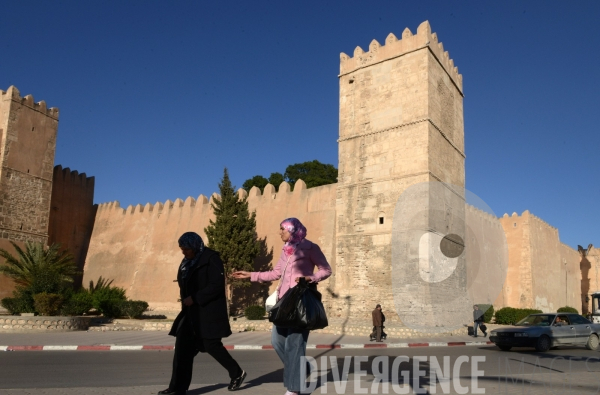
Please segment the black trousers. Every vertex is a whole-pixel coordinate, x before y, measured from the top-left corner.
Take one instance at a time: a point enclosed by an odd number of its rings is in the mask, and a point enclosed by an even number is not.
[[[196,338],[190,326],[184,321],[177,334],[173,362],[173,367],[171,380],[169,386],[170,390],[174,390],[179,394],[185,394],[191,384],[193,368],[193,359],[202,348],[227,370],[231,379],[241,376],[242,370],[239,365],[232,357],[225,348],[220,338],[214,339]]]

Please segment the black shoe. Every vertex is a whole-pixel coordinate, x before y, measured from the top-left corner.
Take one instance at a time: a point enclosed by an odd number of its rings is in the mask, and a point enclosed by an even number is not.
[[[176,390],[173,390],[169,388],[166,389],[158,392],[158,395],[172,395],[176,394]]]
[[[479,335],[474,335],[473,337],[477,338],[478,336]]]
[[[247,375],[248,374],[244,371],[242,371],[242,373],[238,378],[232,379],[228,387],[229,392],[230,391],[233,391],[239,389]]]

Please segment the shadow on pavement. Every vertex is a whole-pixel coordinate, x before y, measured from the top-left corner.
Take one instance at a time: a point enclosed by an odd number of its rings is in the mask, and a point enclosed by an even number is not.
[[[227,384],[213,384],[215,385],[211,385],[203,387],[190,390],[188,390],[187,394],[190,395],[197,395],[204,394],[219,390],[227,387]],[[243,387],[239,389],[244,389],[244,387]]]

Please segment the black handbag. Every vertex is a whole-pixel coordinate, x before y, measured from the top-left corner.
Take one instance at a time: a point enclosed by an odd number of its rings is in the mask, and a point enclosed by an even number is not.
[[[269,312],[269,321],[279,327],[290,328],[305,330],[314,330],[324,328],[328,326],[328,322],[324,307],[321,301],[321,294],[317,291],[316,284],[309,283],[302,277],[296,286],[289,289],[273,307]]]
[[[481,323],[480,326],[479,326],[482,331],[485,332],[487,331],[487,326],[485,324]]]

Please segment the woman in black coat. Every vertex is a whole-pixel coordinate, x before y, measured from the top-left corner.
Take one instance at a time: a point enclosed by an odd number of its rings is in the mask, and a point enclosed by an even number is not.
[[[160,395],[185,395],[192,380],[193,360],[198,352],[207,352],[228,371],[231,381],[228,387],[230,391],[238,389],[247,375],[223,346],[221,339],[231,335],[226,303],[224,266],[217,252],[205,247],[201,237],[192,231],[183,234],[179,240],[179,246],[184,256],[179,268],[177,277],[182,305],[182,310],[175,320],[169,334],[176,337],[172,376],[169,388],[158,393]]]

